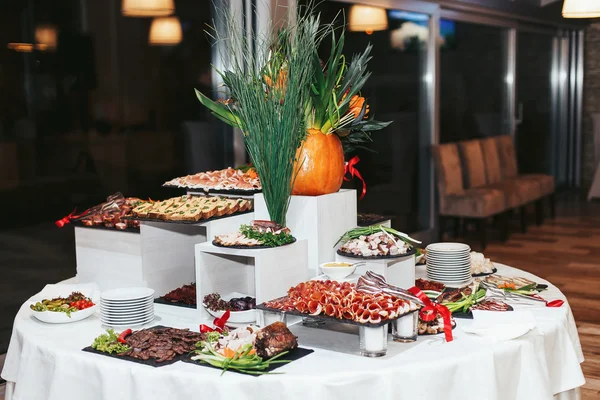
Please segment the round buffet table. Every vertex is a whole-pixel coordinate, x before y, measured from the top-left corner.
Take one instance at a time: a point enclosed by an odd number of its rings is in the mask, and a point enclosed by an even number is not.
[[[179,362],[158,368],[80,351],[104,330],[97,315],[73,324],[51,325],[35,320],[26,302],[17,314],[2,377],[8,381],[7,400],[58,400],[81,399],[91,400],[208,399],[214,400],[275,399],[297,400],[314,399],[369,399],[386,400],[471,399],[484,400],[578,398],[576,389],[585,382],[580,366],[583,358],[576,328],[570,308],[567,302],[560,308],[531,308],[535,318],[536,328],[523,336],[509,341],[498,341],[465,333],[461,330],[473,320],[458,319],[452,343],[444,343],[442,335],[420,337],[416,343],[404,344],[389,341],[388,354],[384,357],[372,359],[333,350],[341,343],[328,343],[337,337],[330,331],[323,335],[320,347],[314,345],[291,327],[299,337],[300,346],[314,348],[315,352],[276,370],[284,373],[257,377],[227,372],[221,376],[220,370]],[[200,321],[178,307],[156,305],[156,324],[197,330]],[[498,274],[509,276],[523,276],[542,284],[546,281],[519,270],[498,264]],[[556,287],[549,285],[549,290],[542,294],[547,300],[566,299]],[[320,338],[318,329],[298,326],[298,330],[312,329],[311,340]],[[417,267],[417,276],[424,276],[424,267]],[[348,337],[358,342],[352,335],[339,333],[340,337]]]

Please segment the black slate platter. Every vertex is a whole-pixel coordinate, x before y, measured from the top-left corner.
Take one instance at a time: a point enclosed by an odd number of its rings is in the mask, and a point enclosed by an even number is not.
[[[416,248],[412,247],[407,252],[407,253],[396,255],[369,256],[361,256],[347,253],[343,252],[339,249],[337,250],[337,254],[346,257],[360,259],[391,259],[400,258],[416,254]]]
[[[294,361],[306,356],[314,352],[314,350],[300,347],[292,350],[288,353],[284,355],[279,357],[278,360]],[[192,355],[188,355],[180,359],[181,361],[199,366],[207,367],[215,369],[221,369],[206,363],[201,363],[198,361],[191,360]],[[271,365],[266,369],[262,372],[271,372],[290,363],[276,363]],[[231,369],[226,372],[233,372],[241,374],[254,376],[258,377],[261,375],[249,374]]]
[[[173,306],[188,308],[197,309],[197,305],[192,305],[179,302],[172,302],[159,297],[154,299],[154,303],[159,304],[163,304]]]
[[[109,228],[103,225],[87,226],[82,223],[78,221],[76,221],[71,223],[75,226],[90,229],[96,229],[112,231],[121,232],[140,233],[140,229],[138,228],[129,227],[123,230],[122,230],[115,228]]]
[[[109,357],[137,363],[154,367],[160,367],[172,364],[182,359],[186,355],[180,355],[176,356],[171,360],[158,363],[155,359],[143,360],[139,359],[128,356],[121,356],[115,353],[111,354],[107,353],[94,349],[90,346],[89,346],[81,350],[83,351],[97,354]],[[147,329],[152,329],[167,328],[161,325],[157,325]]]
[[[293,238],[293,241],[289,243],[285,244],[281,246],[276,246],[276,247],[260,245],[261,246],[227,246],[220,244],[215,240],[212,241],[212,244],[217,247],[225,248],[240,249],[247,249],[251,250],[256,249],[267,249],[271,248],[282,247],[296,242],[296,238]]]
[[[497,268],[494,267],[491,273],[472,274],[472,277],[481,277],[491,275],[497,272]]]
[[[235,189],[223,189],[219,190],[213,189],[208,189],[197,187],[189,187],[163,184],[162,186],[167,188],[180,189],[184,190],[193,191],[203,192],[207,194],[219,194],[242,195],[251,195],[259,193],[262,193],[262,189],[245,190]]]
[[[197,221],[190,221],[168,220],[164,220],[152,218],[144,218],[129,216],[121,217],[122,219],[133,220],[137,220],[141,222],[146,222],[167,223],[174,224],[193,225],[197,225],[203,223],[225,218],[233,216],[247,214],[255,211],[252,209],[241,212],[235,212],[231,214],[222,215],[222,216],[213,217],[206,219],[201,219]]]
[[[302,313],[295,310],[293,311],[283,311],[276,309],[267,307],[263,304],[256,305],[256,309],[261,310],[267,311],[275,313],[280,313],[304,317],[309,317],[315,320],[320,321],[327,321],[366,327],[380,327],[392,322],[398,319],[419,311],[417,310],[411,311],[396,318],[392,319],[385,320],[378,323],[361,323],[356,321],[344,319],[339,319],[334,317],[330,317],[325,315],[318,315],[314,316],[307,313]],[[276,299],[272,301],[280,300]]]
[[[470,310],[466,312],[458,312],[452,313],[452,317],[456,318],[465,319],[473,319],[473,315],[471,311]],[[514,311],[514,309],[512,306],[508,305],[508,311]],[[496,311],[499,312],[504,312],[502,311]]]

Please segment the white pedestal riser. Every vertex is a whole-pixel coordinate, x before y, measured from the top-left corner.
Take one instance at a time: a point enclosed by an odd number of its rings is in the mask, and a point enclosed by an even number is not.
[[[407,289],[415,285],[415,256],[411,255],[406,257],[391,259],[378,259],[366,260],[366,265],[357,267],[355,274],[362,275],[369,271],[377,273],[385,277],[388,283],[402,288]],[[346,257],[336,254],[336,261],[355,263],[362,260],[354,258]]]
[[[286,295],[289,288],[299,283],[307,280],[308,273],[307,248],[307,241],[299,240],[292,244],[276,248],[262,249],[233,249],[217,247],[209,243],[196,244],[196,269],[197,303],[201,305],[205,295],[215,292],[224,295],[233,292],[238,292],[255,297],[257,304]],[[201,318],[209,318],[209,314],[200,305],[198,309]]]
[[[357,226],[357,206],[356,191],[343,189],[336,193],[320,196],[291,196],[290,204],[286,218],[287,226],[292,230],[292,235],[298,239],[304,239],[308,241],[308,264],[310,277],[318,275],[318,267],[322,263],[334,260],[335,255],[334,246],[337,240],[347,231]],[[263,195],[258,193],[255,197],[255,219],[270,219]]]
[[[101,290],[106,290],[119,287],[138,286],[143,282],[142,275],[141,235],[137,233],[79,227],[75,227],[75,236],[77,271],[77,281],[83,283],[97,282]]]
[[[157,298],[178,287],[196,281],[194,262],[194,245],[213,240],[216,235],[236,231],[240,225],[249,223],[254,217],[254,213],[248,213],[197,224],[180,224],[161,222],[141,222],[140,233],[136,233],[98,229],[75,227],[77,267],[77,278],[79,282],[97,282],[102,291],[114,288],[140,286],[153,288]]]

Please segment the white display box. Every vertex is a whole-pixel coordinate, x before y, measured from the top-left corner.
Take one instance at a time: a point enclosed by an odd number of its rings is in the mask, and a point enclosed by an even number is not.
[[[139,286],[142,274],[142,263],[141,234],[132,232],[94,228],[79,227],[75,226],[75,237],[77,272],[76,278],[79,283],[89,283],[94,282],[98,284],[101,290],[106,290],[118,287]]]
[[[357,199],[355,190],[343,189],[335,193],[319,196],[291,196],[290,203],[286,219],[287,225],[290,229],[293,236],[299,239],[304,239],[308,241],[308,264],[310,277],[317,276],[319,264],[334,260],[335,255],[334,246],[338,239],[347,231],[357,226]],[[256,194],[254,203],[256,219],[270,220],[263,194]]]
[[[388,283],[402,288],[407,289],[415,285],[415,269],[416,271],[415,255],[389,259],[360,259],[342,256],[336,253],[336,261],[355,263],[361,261],[366,261],[365,265],[357,267],[355,274],[362,275],[369,271],[377,273],[385,277]]]
[[[308,272],[308,244],[306,240],[298,240],[292,244],[274,248],[256,249],[238,249],[217,247],[208,242],[195,245],[196,259],[196,280],[198,309],[200,318],[211,318],[201,305],[205,295],[213,293],[225,294],[233,292],[239,292],[256,298],[256,305],[286,295],[289,288],[307,280]]]
[[[238,230],[240,225],[249,223],[254,217],[254,213],[246,213],[195,224],[180,224],[165,222],[148,222],[144,221],[140,223],[140,233],[112,230],[75,227],[77,268],[77,281],[82,282],[96,282],[102,290],[124,287],[149,287],[154,289],[157,298],[178,287],[196,281],[194,262],[194,245],[211,240],[217,235]]]
[[[180,224],[164,222],[150,222],[142,221],[140,227],[142,239],[142,260],[143,270],[142,279],[146,286],[153,288],[157,296],[161,296],[178,287],[197,281],[194,264],[194,246],[199,243],[210,242],[218,235],[235,231],[239,229],[240,225],[249,223],[254,217],[254,213],[247,213],[195,224]]]

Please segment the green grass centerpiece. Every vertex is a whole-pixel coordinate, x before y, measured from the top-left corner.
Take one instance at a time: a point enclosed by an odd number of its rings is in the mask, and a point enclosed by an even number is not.
[[[271,220],[286,227],[286,217],[294,179],[297,173],[294,167],[295,154],[306,135],[304,104],[309,100],[314,70],[313,57],[323,35],[318,16],[312,15],[310,8],[299,7],[297,22],[287,21],[286,27],[265,37],[257,36],[255,41],[257,52],[252,52],[245,34],[237,25],[232,15],[225,11],[226,34],[223,38],[216,34],[212,38],[223,42],[225,50],[220,55],[228,70],[218,71],[231,98],[226,101],[215,102],[196,90],[197,96],[201,103],[210,109],[215,116],[227,123],[242,130],[247,150],[261,181],[264,198]]]

